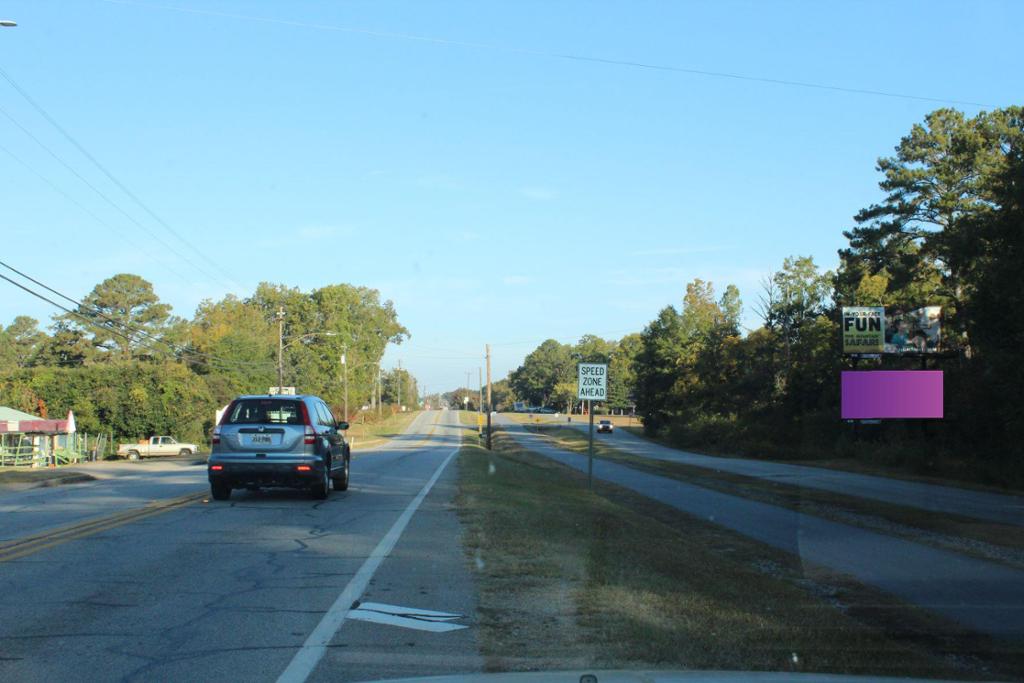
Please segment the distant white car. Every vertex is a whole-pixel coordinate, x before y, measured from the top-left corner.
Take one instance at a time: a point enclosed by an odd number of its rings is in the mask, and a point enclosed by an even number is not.
[[[178,442],[171,436],[153,436],[149,440],[138,443],[130,443],[120,444],[117,451],[118,456],[127,458],[131,460],[139,460],[144,457],[167,456],[179,456],[186,457],[195,455],[199,450],[196,444]]]
[[[600,420],[597,426],[596,432],[601,433],[613,433],[614,429],[614,424],[609,420]]]

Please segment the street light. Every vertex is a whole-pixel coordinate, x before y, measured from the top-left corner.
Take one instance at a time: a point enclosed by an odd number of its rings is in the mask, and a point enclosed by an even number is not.
[[[17,25],[16,21],[10,20],[0,20],[0,27],[16,27]]]
[[[348,369],[350,364],[347,361],[347,343],[343,348],[340,358],[341,365],[343,366],[344,408],[347,420],[348,408]],[[371,365],[379,365],[380,360],[372,360],[352,365],[353,369]],[[325,333],[331,336],[337,333]]]
[[[287,344],[284,343],[283,327],[284,323],[285,312],[283,307],[280,306],[275,316],[278,322],[279,328],[278,363],[278,395],[283,391],[283,349],[298,341],[317,336],[338,336],[340,333],[332,332],[317,332],[289,337],[293,340]]]

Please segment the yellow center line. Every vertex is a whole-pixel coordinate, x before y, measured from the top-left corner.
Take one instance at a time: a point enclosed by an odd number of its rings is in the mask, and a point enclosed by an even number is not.
[[[208,494],[204,491],[171,499],[156,501],[146,506],[80,522],[17,539],[0,544],[0,563],[17,559],[66,542],[83,538],[121,526],[164,513],[204,499]]]

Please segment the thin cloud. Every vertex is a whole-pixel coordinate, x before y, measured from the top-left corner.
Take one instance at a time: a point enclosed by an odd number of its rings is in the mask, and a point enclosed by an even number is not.
[[[464,184],[456,178],[445,174],[432,174],[419,177],[415,181],[416,184],[426,188],[453,191],[462,190],[465,188]]]
[[[341,236],[353,234],[352,228],[347,226],[317,225],[311,225],[298,228],[293,231],[275,231],[255,242],[256,246],[262,249],[277,249],[292,245],[298,240],[305,243],[322,241]]]
[[[503,277],[502,281],[507,286],[519,286],[528,284],[532,282],[532,278],[524,275],[511,275]]]
[[[299,229],[298,234],[300,238],[309,241],[324,239],[350,233],[351,229],[345,227],[325,225],[319,226],[307,226]]]
[[[731,268],[719,270],[696,267],[661,267],[659,268],[625,269],[610,271],[606,280],[606,284],[619,287],[647,287],[670,284],[677,284],[682,288],[689,282],[698,278],[714,284],[717,290],[722,291],[727,284],[735,284],[746,294],[753,294],[764,272],[759,269],[747,268]]]
[[[694,247],[662,247],[631,252],[631,256],[652,256],[675,255],[681,255],[718,252],[736,249],[734,246],[698,246]]]
[[[686,281],[687,276],[693,272],[689,269],[677,268],[655,268],[635,271],[625,270],[612,271],[606,280],[606,284],[619,287],[644,287],[677,282],[681,283]]]
[[[558,194],[555,190],[543,187],[532,186],[528,187],[522,187],[519,191],[522,196],[537,201],[549,201],[557,198]]]

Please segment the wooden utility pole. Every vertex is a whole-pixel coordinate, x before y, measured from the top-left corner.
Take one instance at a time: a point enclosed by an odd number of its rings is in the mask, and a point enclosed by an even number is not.
[[[491,423],[492,419],[491,415],[492,409],[492,394],[491,371],[491,365],[490,344],[485,345],[486,353],[486,365],[487,387],[486,405],[487,415],[487,447],[489,451],[492,447],[492,427]]]
[[[278,366],[278,378],[279,382],[278,387],[278,395],[282,394],[283,388],[283,326],[285,314],[283,306],[278,309],[276,316],[279,324]]]
[[[344,398],[344,403],[345,421],[348,421],[349,417],[348,392],[347,352],[347,345],[343,345],[342,353],[340,359],[343,370]]]
[[[478,436],[482,434],[482,430],[483,398],[483,387],[482,368],[478,365],[478,399],[477,403],[478,407],[478,418],[477,422],[478,430]]]

